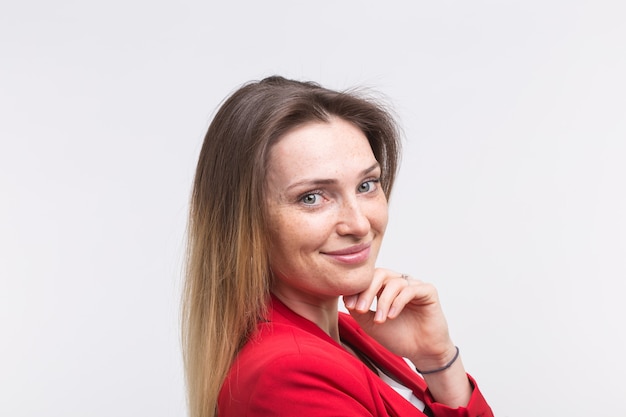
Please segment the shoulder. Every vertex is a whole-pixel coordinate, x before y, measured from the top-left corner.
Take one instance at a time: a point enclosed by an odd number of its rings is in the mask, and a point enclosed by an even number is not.
[[[246,369],[245,373],[252,371],[256,371],[264,374],[275,373],[282,368],[286,372],[293,370],[312,368],[321,373],[331,370],[336,371],[336,365],[341,364],[350,368],[361,368],[361,362],[353,360],[352,356],[331,340],[325,340],[298,327],[280,323],[268,323],[254,336],[248,342],[240,352],[233,366]]]
[[[290,415],[297,415],[298,410],[304,415],[323,415],[330,410],[339,408],[353,410],[346,415],[369,415],[367,410],[376,409],[372,397],[372,382],[366,368],[340,347],[298,328],[282,324],[275,324],[266,328],[245,345],[231,369],[221,391],[219,405],[223,416],[245,415],[254,411],[254,415],[267,415],[280,416],[283,408],[288,405]]]

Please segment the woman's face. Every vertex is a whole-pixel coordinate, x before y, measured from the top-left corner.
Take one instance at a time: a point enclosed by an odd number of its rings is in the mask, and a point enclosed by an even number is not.
[[[324,301],[342,295],[359,293],[369,286],[373,276],[375,264],[387,222],[387,201],[379,180],[381,169],[364,134],[353,125],[339,118],[334,118],[328,123],[314,122],[297,127],[280,138],[270,151],[267,175],[267,190],[266,199],[271,246],[269,250],[270,265],[276,279],[273,291],[280,296],[306,302]]]

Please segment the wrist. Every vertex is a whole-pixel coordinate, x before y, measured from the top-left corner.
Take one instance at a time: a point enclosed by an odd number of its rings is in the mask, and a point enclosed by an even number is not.
[[[460,355],[459,347],[453,346],[449,349],[448,349],[445,354],[435,358],[422,358],[418,361],[412,361],[416,369],[416,371],[423,375],[433,374],[445,371],[451,367],[458,359]]]

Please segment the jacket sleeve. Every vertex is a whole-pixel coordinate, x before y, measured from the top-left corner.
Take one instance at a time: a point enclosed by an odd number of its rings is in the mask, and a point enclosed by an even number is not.
[[[426,392],[425,401],[426,405],[430,408],[434,417],[493,417],[493,412],[480,391],[474,379],[468,375],[469,380],[473,387],[472,395],[468,404],[466,407],[452,408],[436,402],[428,390]]]

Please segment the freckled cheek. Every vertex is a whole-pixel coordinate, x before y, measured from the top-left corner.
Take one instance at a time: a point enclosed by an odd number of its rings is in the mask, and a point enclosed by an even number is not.
[[[375,201],[369,208],[369,216],[371,227],[381,233],[385,232],[388,221],[388,207],[386,199],[384,197],[379,200]]]
[[[304,251],[310,251],[317,250],[322,245],[323,245],[328,238],[330,228],[328,222],[323,222],[318,219],[309,219],[306,221],[295,222],[290,231],[290,236],[292,237],[294,244],[297,244]]]
[[[315,250],[319,245],[320,226],[314,222],[299,218],[298,216],[288,216],[276,214],[269,218],[268,230],[270,234],[270,239],[275,250],[279,251],[285,256],[291,256],[298,252],[309,252]]]
[[[333,230],[332,226],[333,222],[329,220],[326,216],[317,216],[309,213],[305,216],[292,218],[287,227],[285,227],[285,233],[283,237],[283,244],[287,246],[286,250],[291,252],[295,255],[297,253],[302,256],[307,257],[318,252],[324,248]]]

